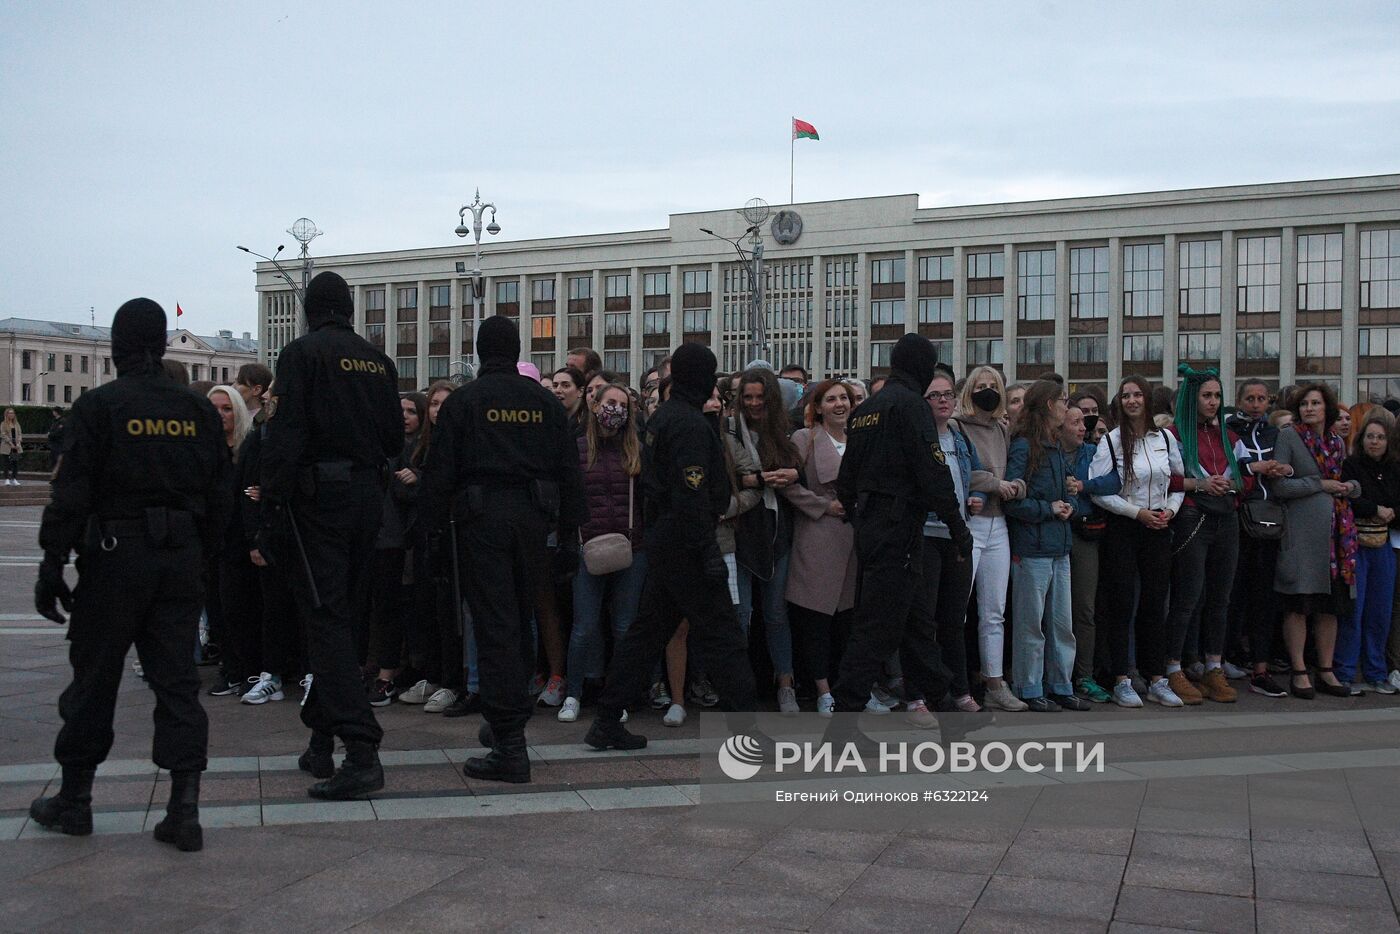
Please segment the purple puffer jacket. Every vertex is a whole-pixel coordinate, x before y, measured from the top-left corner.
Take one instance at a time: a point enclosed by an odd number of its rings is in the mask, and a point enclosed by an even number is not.
[[[581,436],[577,441],[579,460],[590,519],[581,529],[582,541],[607,533],[627,533],[629,525],[629,480],[624,470],[621,443],[616,441],[602,441],[596,462],[590,467],[588,463],[587,439]],[[642,543],[643,515],[642,490],[637,483],[632,504],[632,530],[630,538],[635,549]],[[633,484],[638,478],[630,478]]]

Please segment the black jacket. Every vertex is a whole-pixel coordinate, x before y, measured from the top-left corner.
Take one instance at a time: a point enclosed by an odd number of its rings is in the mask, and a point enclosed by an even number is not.
[[[721,438],[696,404],[673,392],[648,420],[642,452],[642,477],[646,515],[645,540],[648,548],[674,553],[681,552],[700,558],[719,555],[716,530],[719,517],[727,511],[732,493]]]
[[[1278,436],[1278,429],[1271,424],[1266,416],[1258,419],[1251,419],[1241,413],[1237,412],[1227,417],[1227,427],[1237,435],[1246,449],[1251,461],[1272,460]],[[1252,489],[1247,492],[1243,499],[1270,499],[1267,478],[1257,477]]]
[[[1395,528],[1400,528],[1400,466],[1393,461],[1377,462],[1366,456],[1350,455],[1343,463],[1341,476],[1344,481],[1357,480],[1361,488],[1360,496],[1350,501],[1357,520],[1375,516],[1378,507],[1385,506],[1397,511],[1397,519],[1389,524]]]

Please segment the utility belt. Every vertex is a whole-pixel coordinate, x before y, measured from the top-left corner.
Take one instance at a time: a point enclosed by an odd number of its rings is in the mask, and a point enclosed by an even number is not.
[[[887,493],[882,491],[863,491],[858,494],[857,503],[857,517],[864,517],[874,512],[878,512],[900,516],[905,514],[909,509],[909,500],[905,496]],[[923,513],[919,512],[920,522],[923,522]]]
[[[521,502],[526,501],[552,521],[558,521],[561,499],[559,486],[556,482],[544,480],[512,480],[508,481],[494,481],[488,484],[470,484],[454,497],[452,511],[453,519],[465,519],[479,517],[485,514],[488,502],[493,504],[503,500]]]
[[[358,483],[365,484],[376,483],[382,486],[387,484],[388,464],[377,466],[357,463],[349,460],[318,461],[300,468],[297,475],[297,494],[308,499],[315,499],[319,491],[328,491],[347,488]]]
[[[88,551],[113,552],[123,540],[142,542],[150,547],[164,549],[181,548],[199,541],[198,517],[192,512],[164,507],[147,507],[141,516],[93,517],[89,520],[85,537]]]

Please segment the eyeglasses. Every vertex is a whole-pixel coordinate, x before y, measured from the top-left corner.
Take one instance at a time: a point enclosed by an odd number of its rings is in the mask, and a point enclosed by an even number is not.
[[[924,395],[925,400],[951,401],[956,398],[956,391],[931,391]]]

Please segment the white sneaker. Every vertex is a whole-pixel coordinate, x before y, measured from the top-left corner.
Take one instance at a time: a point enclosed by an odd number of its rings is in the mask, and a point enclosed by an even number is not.
[[[580,702],[578,698],[572,697],[567,697],[563,702],[558,712],[557,717],[558,721],[571,723],[577,721],[580,711]]]
[[[309,697],[313,681],[313,675],[308,672],[299,683],[304,692],[300,702],[300,706],[305,706],[306,702]]]
[[[562,677],[556,675],[550,677],[544,689],[540,694],[537,702],[543,705],[555,707],[561,705],[565,697],[565,683]]]
[[[1240,680],[1249,678],[1251,673],[1234,665],[1227,660],[1222,660],[1222,667],[1225,675],[1228,680]]]
[[[679,727],[685,722],[686,716],[686,712],[684,707],[678,704],[673,703],[669,708],[663,717],[662,721],[665,726],[672,727]]]
[[[892,709],[884,705],[872,694],[865,707],[865,712],[874,715],[888,715]]]
[[[901,703],[899,699],[881,684],[877,683],[872,688],[872,698],[879,704],[889,710],[893,710],[899,707]]]
[[[1009,712],[1019,712],[1028,710],[1028,705],[1022,700],[1014,695],[1006,685],[1003,684],[995,688],[988,688],[985,693],[983,706],[989,709],[998,709]]]
[[[1148,691],[1148,699],[1165,707],[1184,707],[1184,703],[1181,699],[1171,688],[1166,678],[1162,678],[1150,684]]]
[[[280,676],[274,676],[267,672],[263,672],[258,676],[247,679],[253,685],[240,699],[242,703],[253,705],[260,705],[269,701],[279,701],[285,699]]]
[[[910,702],[907,706],[906,721],[919,729],[930,729],[938,726],[938,721],[935,715],[930,711],[923,699]]]
[[[1142,700],[1130,679],[1117,682],[1112,691],[1113,702],[1120,707],[1131,708],[1140,708],[1144,706]]]
[[[439,685],[430,683],[425,679],[418,682],[398,696],[398,702],[414,705],[424,704],[440,689]]]
[[[427,713],[442,713],[457,700],[457,692],[447,688],[438,688],[424,704],[423,711]]]
[[[794,688],[779,686],[777,693],[777,698],[780,713],[788,716],[797,715],[800,711]]]
[[[1390,684],[1400,690],[1400,669],[1392,670],[1389,674],[1388,680]]]
[[[628,711],[624,709],[620,717],[619,722],[624,723],[628,722],[629,718]]]
[[[821,716],[827,718],[831,718],[834,714],[835,703],[833,695],[829,692],[820,695],[817,702],[817,713]]]

